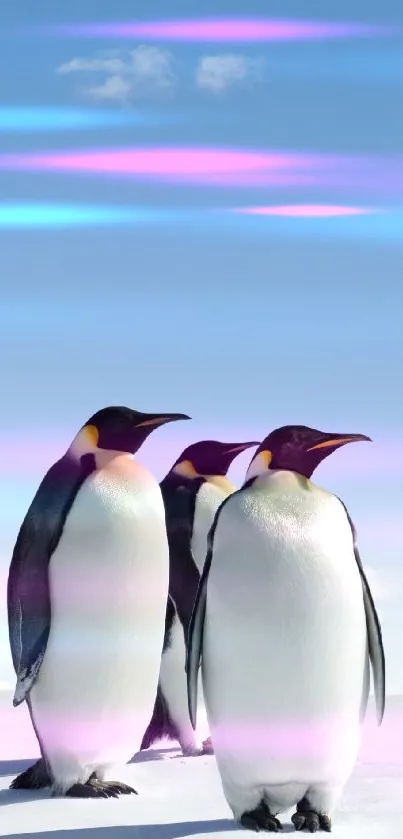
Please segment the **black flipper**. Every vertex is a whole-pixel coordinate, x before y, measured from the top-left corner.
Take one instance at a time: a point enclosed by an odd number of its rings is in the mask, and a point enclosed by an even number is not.
[[[204,623],[206,607],[208,578],[212,562],[214,537],[220,513],[224,507],[241,489],[224,499],[216,512],[214,520],[207,537],[207,553],[195,600],[189,627],[187,643],[186,668],[187,678],[188,706],[190,719],[193,729],[196,730],[198,683],[198,675],[201,659],[203,641]]]
[[[21,704],[27,697],[39,673],[46,649],[50,630],[51,614],[48,574],[49,561],[59,542],[67,516],[77,493],[85,479],[95,468],[95,461],[92,455],[84,455],[79,462],[66,453],[46,474],[38,489],[20,529],[14,549],[9,571],[7,593],[9,637],[13,664],[18,679],[13,701],[14,706]]]
[[[203,478],[188,481],[170,474],[160,484],[165,507],[166,523],[170,554],[170,569],[169,592],[175,604],[177,612],[187,638],[194,600],[200,578],[199,572],[193,557],[191,548],[192,530],[197,493],[204,480]]]
[[[156,742],[164,739],[175,740],[179,740],[179,733],[170,716],[168,707],[163,695],[160,685],[158,685],[157,694],[154,706],[152,718],[146,730],[140,747],[140,751],[150,748]],[[172,624],[175,616],[175,607],[171,597],[168,595],[165,623],[165,633],[163,649],[163,654],[170,645]]]
[[[356,529],[345,505],[341,499],[339,499],[345,510],[352,532],[355,558],[359,569],[362,583],[364,604],[366,617],[369,655],[372,666],[378,725],[382,723],[385,707],[386,682],[385,673],[385,658],[380,621],[376,609],[368,581],[366,577],[357,544],[357,536]]]
[[[189,717],[194,731],[196,728],[197,704],[198,692],[198,673],[200,665],[203,639],[204,623],[206,607],[208,576],[211,565],[212,555],[210,548],[208,553],[199,585],[195,601],[189,628],[186,661],[187,684]]]

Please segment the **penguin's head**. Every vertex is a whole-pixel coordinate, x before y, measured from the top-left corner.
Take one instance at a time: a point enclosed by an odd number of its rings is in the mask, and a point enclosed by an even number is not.
[[[171,469],[171,473],[183,477],[191,479],[198,477],[209,476],[225,476],[233,460],[242,452],[251,447],[256,447],[259,442],[227,443],[211,440],[206,440],[190,445],[184,450]]]
[[[363,441],[372,441],[369,437],[362,434],[344,434],[329,433],[301,425],[290,425],[278,428],[271,432],[261,443],[250,464],[246,476],[247,480],[262,474],[268,470],[287,470],[296,472],[309,479],[314,471],[323,459],[340,447],[348,443]]]
[[[97,450],[104,450],[132,454],[136,453],[150,433],[161,425],[173,421],[190,419],[189,415],[177,413],[168,413],[160,414],[139,412],[123,406],[104,408],[93,414],[81,429],[74,442],[76,448],[82,454],[91,453]]]

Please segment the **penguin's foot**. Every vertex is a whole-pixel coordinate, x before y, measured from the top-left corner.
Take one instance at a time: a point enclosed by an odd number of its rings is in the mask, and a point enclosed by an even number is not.
[[[261,802],[257,808],[252,811],[243,813],[240,819],[241,826],[253,831],[258,832],[262,830],[269,832],[278,832],[283,829],[283,826],[277,818],[271,814],[269,809],[265,803]]]
[[[42,758],[15,778],[10,785],[10,789],[43,789],[51,786],[52,781],[45,762]]]
[[[297,831],[305,830],[313,833],[322,830],[327,832],[331,832],[331,820],[329,816],[315,812],[314,810],[301,810],[295,813],[291,819]]]
[[[180,743],[181,747],[182,755],[185,757],[201,756],[206,755],[210,755],[214,754],[214,750],[212,744],[210,736],[200,745],[194,744],[188,744]]]
[[[192,732],[183,731],[185,732],[178,733],[178,740],[183,757],[199,757],[206,754],[213,754],[205,748],[207,741],[206,739],[202,744],[196,738]]]
[[[106,788],[111,788],[116,791],[120,795],[128,795],[133,794],[138,795],[138,791],[128,785],[118,781],[98,781],[97,783],[102,785]]]
[[[78,798],[108,798],[110,797],[117,798],[121,795],[134,794],[139,794],[133,788],[123,783],[116,781],[100,781],[92,775],[85,784],[79,783],[75,784],[66,792],[66,796]]]
[[[204,755],[210,754],[210,755],[214,754],[214,749],[212,743],[211,737],[210,736],[204,740],[202,744],[202,754],[206,754]]]
[[[181,745],[181,749],[183,757],[192,757],[201,756],[203,753],[202,747],[195,746],[189,745]]]

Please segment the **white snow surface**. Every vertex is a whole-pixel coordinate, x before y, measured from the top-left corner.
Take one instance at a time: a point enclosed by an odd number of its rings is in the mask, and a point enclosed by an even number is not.
[[[130,764],[116,767],[115,778],[129,783],[138,790],[139,796],[123,796],[118,799],[81,800],[52,798],[48,792],[14,791],[8,789],[11,779],[39,755],[38,747],[25,706],[14,709],[12,705],[12,691],[2,690],[0,695],[1,734],[0,771],[0,837],[23,836],[27,839],[38,839],[44,832],[49,839],[167,839],[226,837],[237,834],[253,835],[236,825],[224,798],[214,756],[183,758],[175,744],[159,744],[156,748],[135,756]],[[391,696],[387,698],[385,718],[381,728],[377,729],[372,705],[366,723],[362,747],[355,770],[345,789],[342,800],[334,814],[332,836],[344,839],[403,839],[403,697]],[[292,811],[280,816],[284,827],[283,834],[296,833],[290,821]],[[201,712],[198,730],[200,736],[207,734],[205,718]]]

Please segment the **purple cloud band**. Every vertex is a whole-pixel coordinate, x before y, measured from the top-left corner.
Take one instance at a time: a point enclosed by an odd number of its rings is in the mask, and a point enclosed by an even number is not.
[[[72,434],[71,430],[59,436],[45,432],[35,437],[26,438],[3,433],[0,439],[2,454],[0,465],[0,478],[8,476],[30,480],[37,477],[62,455],[70,443]],[[375,474],[400,474],[403,470],[403,446],[402,439],[382,437],[379,441],[374,433],[374,444],[347,446],[331,458],[325,460],[321,469],[336,475],[346,474],[360,478]],[[154,471],[156,475],[162,477],[165,469],[170,467],[181,450],[195,439],[179,433],[166,441],[156,436],[149,440],[140,451],[138,459]],[[248,427],[241,428],[217,429],[218,439],[248,439]],[[261,431],[262,439],[268,431],[262,423]],[[251,438],[249,428],[249,439],[259,438],[255,431]],[[203,435],[203,431],[199,428],[196,435]],[[256,429],[255,421],[252,428]],[[368,429],[363,430],[368,433]]]
[[[140,38],[144,40],[208,42],[256,42],[318,40],[361,37],[372,37],[399,34],[398,28],[390,26],[368,25],[361,23],[262,18],[207,18],[203,19],[193,19],[149,21],[135,21],[80,24],[64,24],[50,28],[52,33],[80,37]]]
[[[201,186],[221,185],[230,187],[243,186],[263,187],[268,186],[365,186],[383,190],[400,191],[403,186],[403,158],[396,156],[376,156],[342,155],[288,151],[203,147],[134,147],[122,148],[88,149],[0,155],[0,171],[67,172],[142,179],[171,183],[194,184]]]

